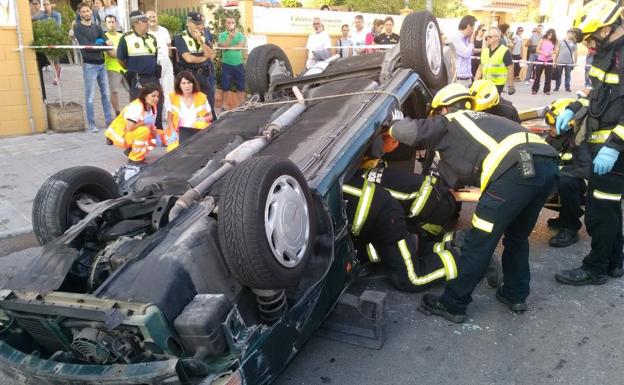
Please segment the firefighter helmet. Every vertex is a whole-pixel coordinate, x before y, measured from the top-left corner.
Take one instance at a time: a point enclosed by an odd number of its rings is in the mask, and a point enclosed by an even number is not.
[[[442,107],[450,106],[461,101],[466,101],[465,108],[470,110],[474,104],[474,100],[470,95],[469,90],[461,84],[457,83],[452,83],[439,90],[435,95],[431,103],[432,112],[437,110]]]
[[[587,39],[590,35],[597,31],[602,27],[610,25],[616,22],[618,18],[622,16],[622,8],[618,3],[607,0],[593,0],[586,4],[578,11],[574,21],[573,27],[581,32],[583,36],[583,40]]]
[[[498,105],[500,98],[496,85],[490,80],[481,79],[473,82],[469,90],[470,95],[474,98],[474,111],[483,111],[495,106]]]

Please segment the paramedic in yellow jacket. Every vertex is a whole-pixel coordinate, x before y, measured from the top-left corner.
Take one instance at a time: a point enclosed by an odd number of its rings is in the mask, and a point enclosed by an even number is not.
[[[174,83],[174,91],[167,95],[165,103],[165,108],[167,112],[167,128],[165,131],[165,141],[168,152],[178,147],[180,141],[183,141],[198,131],[207,128],[212,120],[211,109],[206,95],[200,91],[199,83],[196,77],[189,71],[181,71],[176,77]]]
[[[122,111],[106,130],[105,134],[108,143],[124,149],[128,156],[130,164],[140,164],[145,162],[145,157],[149,151],[155,147],[157,138],[159,134],[155,127],[155,123],[157,111],[157,106],[160,96],[160,88],[158,84],[152,83],[148,83],[141,88],[138,97],[125,107]]]

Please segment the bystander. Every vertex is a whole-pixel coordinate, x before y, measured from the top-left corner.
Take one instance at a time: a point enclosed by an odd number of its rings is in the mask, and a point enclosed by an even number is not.
[[[308,36],[306,47],[308,51],[306,65],[306,69],[310,68],[318,62],[328,59],[330,55],[331,40],[328,34],[323,30],[320,18],[314,18],[312,26],[313,26],[314,32]]]
[[[351,33],[350,39],[354,47],[353,51],[353,55],[356,56],[364,53],[366,48],[358,48],[356,47],[365,45],[366,37],[367,33],[364,27],[364,19],[362,15],[356,15],[354,19],[354,29]]]
[[[454,46],[457,57],[457,82],[469,87],[472,82],[471,60],[474,48],[470,40],[471,36],[473,35],[476,22],[476,18],[471,15],[464,15],[459,23],[458,30],[451,37],[450,41]]]
[[[56,23],[59,28],[61,28],[62,21],[61,14],[58,12],[53,10],[53,4],[48,0],[43,0],[43,5],[44,11],[39,14],[38,20],[46,20],[51,19]],[[62,68],[60,64],[60,59],[54,59],[52,60],[48,59],[53,65],[55,69],[55,78],[53,81],[53,85],[58,85],[62,74]]]
[[[522,59],[523,39],[522,40],[523,29],[522,27],[518,27],[515,34],[512,39],[512,48],[511,54],[514,61],[514,79],[519,80],[520,68],[520,60]]]
[[[98,85],[100,92],[101,100],[107,127],[114,119],[112,107],[110,101],[110,94],[107,73],[104,63],[103,51],[100,49],[82,48],[83,66],[83,77],[85,92],[85,100],[88,125],[87,130],[91,132],[99,132],[95,122],[93,98],[96,84]],[[87,3],[80,3],[77,8],[80,18],[80,22],[75,24],[73,29],[75,37],[81,46],[101,46],[105,45],[106,39],[104,32],[100,26],[93,22],[92,17],[92,9]]]
[[[145,13],[148,19],[149,33],[153,35],[156,39],[158,47],[157,63],[160,65],[161,69],[160,83],[163,93],[165,96],[173,91],[174,76],[173,67],[169,55],[171,43],[171,37],[169,32],[165,27],[158,25],[158,18],[155,11],[150,10]]]
[[[538,57],[537,51],[537,47],[539,43],[542,38],[543,27],[540,23],[536,28],[532,30],[532,34],[525,44],[527,47],[527,58],[528,62],[527,71],[525,79],[525,84],[530,84],[530,82],[533,78],[534,72],[534,67]]]
[[[125,70],[117,60],[117,48],[122,35],[118,29],[119,29],[115,15],[106,15],[105,20],[107,30],[105,34],[107,39],[107,45],[113,46],[113,50],[108,50],[104,53],[105,61],[105,65],[107,73],[110,93],[110,100],[116,115],[120,114],[119,98],[118,96],[121,89],[128,91],[128,86],[124,77]]]
[[[349,36],[349,24],[344,24],[341,28],[341,37],[337,39],[336,45],[341,48],[337,48],[337,53],[341,58],[348,57],[353,55],[353,50],[351,47],[353,44]]]
[[[473,79],[475,75],[480,63],[480,55],[483,47],[484,41],[484,37],[487,31],[487,26],[482,24],[478,26],[477,31],[473,35],[472,40],[473,48],[474,48],[473,52],[473,56],[471,62],[471,70]]]
[[[393,32],[394,24],[394,19],[390,16],[385,18],[383,26],[383,32],[377,35],[374,40],[374,44],[387,45],[393,45],[399,43],[399,35]]]
[[[231,17],[226,17],[226,31],[221,32],[218,36],[218,44],[220,48],[226,48],[222,53],[222,77],[223,105],[230,109],[238,106],[244,101],[246,94],[245,83],[244,60],[243,49],[245,45],[245,38],[241,31],[237,31],[235,19]],[[234,84],[236,91],[231,87]]]
[[[567,34],[565,39],[561,39],[557,53],[555,63],[556,61],[555,86],[554,91],[559,91],[562,76],[565,72],[565,90],[569,92],[571,91],[571,73],[577,61],[577,46],[575,36],[575,32],[572,30],[568,30]]]

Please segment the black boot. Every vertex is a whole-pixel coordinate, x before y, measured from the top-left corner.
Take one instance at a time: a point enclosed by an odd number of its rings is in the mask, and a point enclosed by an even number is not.
[[[500,287],[503,279],[502,268],[500,263],[497,258],[493,255],[491,258],[489,265],[486,271],[486,276],[485,274],[487,284],[492,288]]]
[[[549,246],[560,248],[567,247],[579,241],[579,237],[577,231],[565,228],[561,228],[558,234],[553,237],[549,240]]]
[[[593,273],[586,270],[582,267],[570,270],[563,270],[559,273],[555,274],[556,281],[562,284],[577,286],[594,285],[601,285],[606,283],[607,279],[606,275],[598,275]]]
[[[620,278],[620,277],[624,276],[624,269],[621,267],[613,267],[608,270],[608,275],[614,278]]]
[[[562,226],[561,219],[558,217],[552,217],[547,220],[547,226],[554,229],[560,229]]]
[[[527,302],[513,302],[507,298],[502,294],[501,289],[499,289],[496,293],[496,299],[500,302],[507,306],[511,311],[517,314],[519,314],[527,311],[528,307],[526,303]]]
[[[458,314],[450,312],[446,307],[440,300],[440,297],[432,294],[425,294],[422,298],[421,305],[424,310],[432,314],[440,316],[454,323],[463,323],[466,318],[466,314]]]

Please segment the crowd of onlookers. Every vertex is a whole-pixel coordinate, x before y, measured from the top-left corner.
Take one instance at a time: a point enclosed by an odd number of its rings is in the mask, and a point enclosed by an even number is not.
[[[136,99],[143,87],[149,83],[156,83],[160,85],[159,111],[156,126],[162,128],[162,117],[167,115],[164,102],[175,90],[174,74],[186,70],[192,75],[191,83],[197,84],[197,92],[202,92],[210,103],[208,109],[212,118],[216,118],[215,106],[216,74],[214,61],[216,47],[223,49],[221,57],[221,84],[223,92],[222,108],[229,109],[236,107],[244,100],[244,57],[245,35],[237,30],[234,18],[225,19],[226,30],[220,32],[215,41],[202,15],[197,12],[189,12],[184,31],[174,36],[165,28],[158,24],[158,15],[153,11],[132,11],[129,18],[130,24],[127,29],[113,0],[85,0],[78,5],[69,33],[75,45],[82,46],[80,52],[85,94],[85,106],[88,124],[87,131],[98,132],[94,116],[93,103],[95,92],[99,87],[106,124],[110,124],[123,109],[119,104],[119,93],[128,91],[130,100]],[[51,19],[61,28],[61,14],[55,10],[49,0],[31,0],[30,5],[32,22]],[[36,54],[40,70],[53,63],[56,70],[54,84],[61,80],[62,68],[57,60],[50,61],[42,54]],[[141,39],[131,40],[136,35]]]
[[[306,45],[308,52],[308,57],[305,68],[309,69],[318,62],[327,59],[333,54],[343,57],[355,56],[373,52],[378,49],[370,46],[381,45],[392,45],[399,42],[399,35],[393,32],[394,24],[394,20],[390,15],[384,19],[374,19],[371,29],[366,30],[363,15],[356,15],[354,19],[354,28],[352,31],[349,25],[345,24],[341,26],[341,35],[333,44],[329,35],[324,31],[324,27],[319,17],[313,19],[312,27],[314,31],[308,38]]]
[[[466,15],[460,21],[457,34],[450,37],[449,42],[453,43],[457,53],[458,71],[458,81],[468,84],[477,79],[488,78],[496,83],[501,92],[506,84],[509,93],[515,92],[514,81],[523,81],[528,85],[532,84],[531,91],[533,95],[541,90],[548,96],[552,90],[559,91],[563,82],[565,91],[570,91],[571,74],[578,62],[578,50],[574,32],[567,31],[566,36],[558,39],[555,29],[549,29],[544,32],[544,27],[540,24],[533,28],[531,35],[525,38],[523,26],[518,27],[513,32],[509,30],[509,25],[505,23],[490,27],[479,23],[474,16]],[[520,76],[522,68],[527,68],[523,80]],[[551,87],[554,80],[554,89]]]

